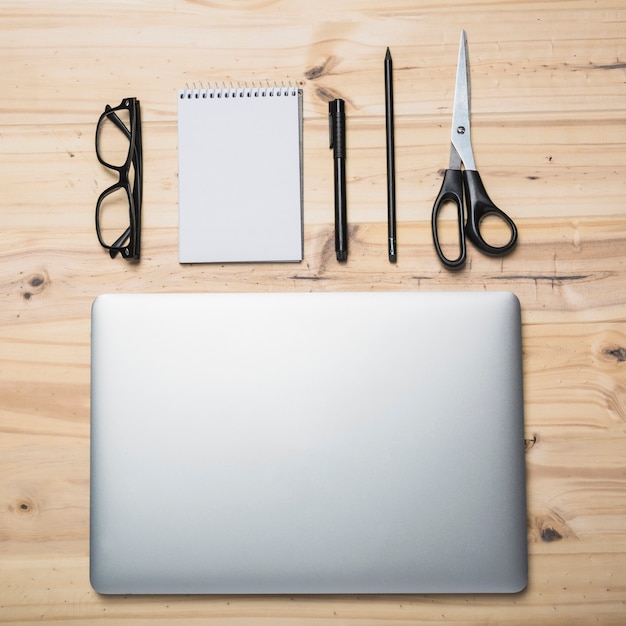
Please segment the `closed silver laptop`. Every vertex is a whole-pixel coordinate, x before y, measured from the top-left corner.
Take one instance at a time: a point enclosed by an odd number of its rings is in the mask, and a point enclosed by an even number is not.
[[[317,293],[106,295],[96,298],[92,313],[91,430],[91,515],[90,566],[92,587],[104,594],[314,594],[517,592],[527,583],[527,556],[520,307],[514,294],[493,293]]]

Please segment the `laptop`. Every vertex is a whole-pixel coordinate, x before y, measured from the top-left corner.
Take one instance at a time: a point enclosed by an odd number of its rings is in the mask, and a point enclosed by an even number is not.
[[[509,292],[456,293],[270,293],[102,295],[92,307],[90,579],[95,590],[103,594],[370,594],[518,592],[527,584],[527,549],[520,302]]]

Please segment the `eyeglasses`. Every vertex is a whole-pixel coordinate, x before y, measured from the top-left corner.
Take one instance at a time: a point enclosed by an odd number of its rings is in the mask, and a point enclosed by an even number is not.
[[[112,107],[107,104],[98,121],[95,137],[96,154],[100,163],[118,174],[118,181],[102,192],[97,201],[95,215],[96,232],[101,245],[108,250],[112,259],[119,253],[125,259],[140,259],[140,238],[142,191],[142,149],[140,103],[136,98],[125,98],[118,106]]]

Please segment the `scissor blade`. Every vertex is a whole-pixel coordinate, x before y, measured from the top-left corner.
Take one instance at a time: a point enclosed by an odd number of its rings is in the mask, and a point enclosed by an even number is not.
[[[464,29],[461,33],[457,68],[451,137],[451,141],[466,169],[476,170],[471,146],[470,129],[470,82],[467,49],[467,38]]]

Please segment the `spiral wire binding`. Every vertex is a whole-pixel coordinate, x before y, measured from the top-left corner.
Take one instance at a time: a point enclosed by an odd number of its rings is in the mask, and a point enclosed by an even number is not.
[[[297,85],[289,81],[286,85],[283,81],[279,86],[276,82],[272,83],[266,81],[257,85],[253,82],[249,85],[246,83],[238,83],[235,87],[232,82],[227,86],[223,81],[221,85],[214,81],[213,86],[209,84],[205,87],[202,82],[197,87],[195,82],[190,86],[186,83],[186,88],[179,91],[179,99],[203,99],[256,97],[293,96],[297,95],[298,91]]]

